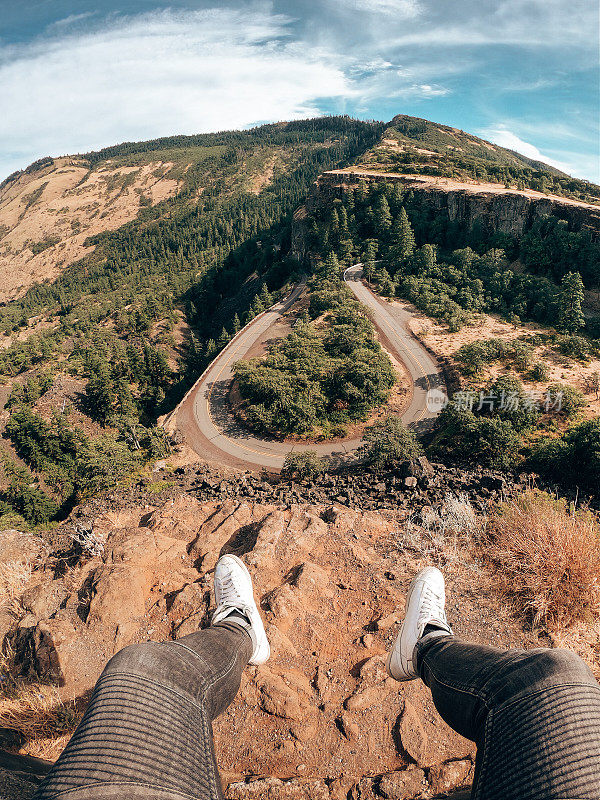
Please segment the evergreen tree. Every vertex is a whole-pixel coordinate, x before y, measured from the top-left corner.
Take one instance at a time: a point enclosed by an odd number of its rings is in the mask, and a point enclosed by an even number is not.
[[[225,327],[223,327],[220,335],[217,341],[217,349],[220,350],[224,348],[229,341],[230,337]]]
[[[584,299],[584,287],[581,276],[579,272],[569,272],[564,277],[561,283],[561,291],[559,299],[559,323],[562,330],[569,333],[573,333],[585,325],[585,319],[582,310],[582,303]]]
[[[341,206],[339,212],[339,225],[340,231],[342,235],[347,235],[348,231],[348,215],[346,210],[344,206]]]
[[[380,238],[385,241],[392,226],[392,217],[388,201],[386,196],[383,193],[378,200],[374,210],[374,221],[375,229]]]
[[[368,282],[373,276],[375,269],[375,264],[378,244],[377,240],[369,239],[365,241],[365,248],[363,258],[363,269]]]
[[[258,293],[253,300],[251,308],[253,312],[253,316],[256,316],[264,311],[265,309]]]
[[[260,295],[260,299],[265,309],[269,308],[273,304],[273,300],[272,296],[269,292],[266,283],[263,283],[261,288]]]
[[[233,326],[233,331],[234,335],[240,331],[241,327],[241,323],[239,317],[237,313],[235,313],[232,324]]]
[[[338,258],[334,252],[330,252],[327,257],[323,265],[322,271],[324,279],[333,280],[338,280],[340,277],[340,266]]]
[[[396,269],[405,263],[406,259],[410,257],[414,251],[415,243],[415,237],[409,219],[403,206],[392,228],[390,255],[389,259],[393,267]]]

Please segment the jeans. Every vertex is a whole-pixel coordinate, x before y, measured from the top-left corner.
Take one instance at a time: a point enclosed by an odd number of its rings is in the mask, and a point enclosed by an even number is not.
[[[437,711],[452,729],[478,745],[471,800],[600,800],[600,687],[588,667],[573,652],[558,649],[506,650],[466,643],[444,633],[432,632],[421,639],[417,645],[417,666],[421,678],[430,688]]]
[[[173,642],[136,644],[124,648],[109,661],[96,685],[89,705],[81,722],[67,746],[34,795],[34,800],[62,798],[67,800],[220,800],[223,796],[213,748],[212,722],[233,700],[239,688],[242,672],[253,652],[252,640],[244,628],[228,621]]]
[[[69,744],[40,786],[34,800],[189,800],[221,800],[222,793],[212,740],[212,720],[225,710],[238,691],[242,672],[253,650],[252,640],[243,628],[226,622],[173,642],[140,644],[127,647],[111,659],[97,683],[89,707]],[[473,800],[547,800],[600,798],[600,688],[588,668],[571,652],[560,650],[505,651],[465,643],[435,631],[419,641],[417,662],[422,679],[430,687],[437,710],[450,727],[478,744]]]

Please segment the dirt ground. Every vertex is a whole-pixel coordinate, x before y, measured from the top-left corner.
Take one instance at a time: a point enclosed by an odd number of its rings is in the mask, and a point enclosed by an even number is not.
[[[556,332],[533,323],[521,323],[514,325],[492,315],[482,315],[481,319],[476,325],[463,327],[458,333],[449,332],[447,326],[424,317],[413,322],[411,327],[424,343],[440,356],[452,357],[462,345],[493,338],[500,338],[508,341],[524,336],[540,333],[551,334]],[[581,390],[588,402],[585,412],[587,416],[600,416],[600,396],[588,388],[586,381],[595,372],[600,372],[600,358],[593,359],[587,364],[582,364],[559,353],[552,346],[541,346],[534,349],[534,361],[542,361],[549,369],[549,380],[541,382],[535,382],[522,375],[519,376],[527,389],[542,394],[550,384],[558,382],[572,385]],[[499,361],[485,367],[483,374],[476,382],[483,383],[512,371]]]

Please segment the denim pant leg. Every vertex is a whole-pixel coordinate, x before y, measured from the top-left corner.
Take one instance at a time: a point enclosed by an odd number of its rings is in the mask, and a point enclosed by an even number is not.
[[[440,715],[454,730],[477,744],[477,756],[472,800],[563,800],[568,797],[583,800],[600,800],[600,687],[588,667],[571,651],[540,648],[532,650],[504,650],[462,642],[458,639],[435,632],[424,637],[417,645],[419,674],[432,691],[433,700]]]
[[[247,632],[239,626],[226,622],[192,634],[174,642],[136,644],[123,649],[110,660],[99,679],[84,717],[69,743],[35,795],[35,800],[113,800],[125,797],[130,800],[222,800],[222,791],[213,749],[212,720],[226,709],[238,692],[242,672],[252,654],[253,644]]]

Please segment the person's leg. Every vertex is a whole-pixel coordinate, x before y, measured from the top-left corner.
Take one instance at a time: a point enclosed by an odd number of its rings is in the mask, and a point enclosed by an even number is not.
[[[517,800],[552,800],[561,798],[600,799],[600,687],[588,667],[574,653],[564,650],[541,649],[508,651],[465,643],[451,636],[437,637],[431,634],[422,638],[417,645],[417,667],[420,676],[431,689],[434,703],[441,717],[456,731],[477,744],[476,768],[472,794],[473,800]]]
[[[103,800],[126,797],[130,800],[220,800],[222,794],[212,739],[212,722],[233,700],[238,690],[242,672],[248,662],[261,663],[269,657],[269,647],[253,596],[250,578],[244,565],[237,559],[228,555],[219,561],[215,575],[216,611],[210,628],[191,634],[175,642],[156,643],[150,642],[126,647],[111,659],[98,681],[83,719],[65,750],[37,791],[34,799]]]
[[[576,655],[567,651],[543,649],[506,651],[462,642],[454,637],[446,620],[443,576],[434,567],[417,574],[407,597],[405,620],[388,660],[388,670],[397,680],[410,680],[420,676],[431,689],[434,702],[442,718],[456,731],[477,743],[477,762],[472,797],[476,800],[553,800],[557,798],[599,799],[600,795],[600,689],[591,672]]]

